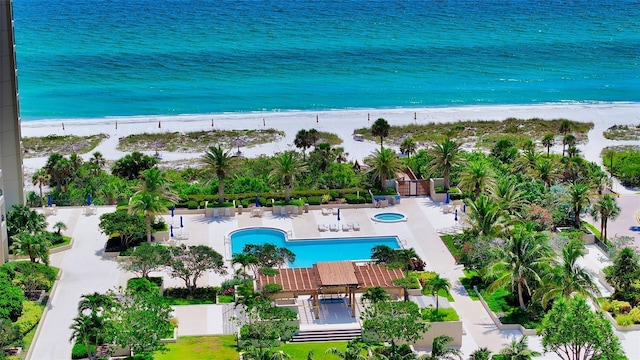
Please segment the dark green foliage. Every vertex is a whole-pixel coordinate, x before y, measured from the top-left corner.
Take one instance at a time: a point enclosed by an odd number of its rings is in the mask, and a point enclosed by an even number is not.
[[[47,223],[44,215],[40,214],[24,205],[17,204],[13,206],[7,214],[7,234],[10,240],[16,234],[25,232],[26,233],[33,234],[43,232],[46,228]]]
[[[23,305],[22,303],[25,299],[24,292],[20,287],[12,285],[7,279],[0,278],[0,318],[8,318],[15,322],[22,313]]]
[[[322,200],[320,196],[309,196],[307,199],[307,203],[310,205],[320,205],[322,202]]]
[[[77,343],[73,345],[71,357],[73,359],[86,359],[88,356],[86,345]],[[96,349],[96,345],[90,345],[92,353],[93,354],[95,354]]]
[[[187,206],[188,209],[198,209],[198,202],[194,201],[188,201]]]
[[[640,151],[636,149],[628,149],[622,148],[618,149],[614,148],[613,149],[607,148],[603,153],[603,164],[609,172],[619,178],[623,185],[633,187],[640,185]]]
[[[265,294],[273,294],[278,292],[282,290],[282,286],[278,284],[274,283],[269,283],[264,285],[263,289],[262,289]]]
[[[220,288],[216,287],[199,287],[191,294],[188,288],[169,288],[165,289],[163,295],[165,298],[184,299],[209,300],[215,303],[218,293]]]
[[[135,151],[130,154],[124,156],[123,158],[116,160],[112,168],[112,174],[119,177],[131,180],[138,178],[142,171],[152,168],[157,164],[157,160],[153,157]]]
[[[159,287],[154,283],[148,280],[147,278],[142,277],[140,278],[132,278],[127,281],[127,288],[135,292],[159,292]]]
[[[0,267],[0,274],[2,273],[6,274],[13,283],[21,287],[23,291],[38,290],[50,290],[54,283],[57,275],[56,271],[52,268],[40,263],[36,263],[24,261],[8,262]]]
[[[613,261],[613,265],[606,267],[604,271],[607,281],[612,284],[615,289],[613,296],[614,299],[627,300],[633,301],[634,305],[640,300],[640,289],[637,284],[640,277],[640,264],[638,256],[633,249],[626,247],[619,252]]]
[[[258,260],[257,266],[261,267],[276,267],[281,266],[289,262],[295,261],[295,254],[286,248],[280,248],[270,243],[258,245],[252,244],[246,244],[242,253],[254,255]]]

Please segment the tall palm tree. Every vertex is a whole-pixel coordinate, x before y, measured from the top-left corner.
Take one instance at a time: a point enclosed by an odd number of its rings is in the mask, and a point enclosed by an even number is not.
[[[435,278],[434,278],[429,281],[429,285],[431,288],[431,296],[435,296],[436,304],[436,314],[438,314],[439,306],[439,297],[438,295],[441,290],[445,290],[448,291],[452,285],[448,279],[440,277],[438,273]]]
[[[512,216],[520,216],[520,213],[524,206],[529,203],[526,197],[526,192],[518,187],[518,185],[513,178],[508,178],[504,177],[499,179],[496,183],[490,190],[490,195],[506,213]]]
[[[566,120],[562,120],[559,125],[559,129],[558,130],[564,135],[566,135],[571,129],[571,123],[570,121],[565,119]]]
[[[490,360],[492,354],[490,350],[486,347],[481,347],[472,352],[469,357],[468,360]]]
[[[90,316],[81,314],[73,319],[73,321],[70,327],[72,333],[69,341],[83,344],[86,348],[88,360],[92,360],[96,358],[91,346],[95,345],[94,340],[96,337],[96,330],[95,332],[96,325],[94,319]]]
[[[453,338],[447,335],[441,335],[435,337],[432,343],[431,353],[428,355],[420,358],[420,359],[437,360],[453,360],[457,359],[462,360],[462,355],[461,351],[455,348],[450,347],[446,346],[453,341]]]
[[[43,167],[42,169],[40,169],[33,175],[32,180],[33,185],[38,185],[39,189],[39,195],[41,202],[41,206],[44,206],[43,190],[43,186],[45,186],[49,185],[49,184],[51,177],[46,171]]]
[[[545,187],[549,187],[554,176],[554,172],[553,163],[547,159],[539,160],[536,164],[535,168],[539,178],[544,183]]]
[[[524,226],[519,226],[514,229],[504,245],[498,248],[499,253],[497,262],[490,266],[489,273],[496,276],[496,280],[490,285],[489,290],[493,291],[508,284],[517,291],[518,299],[520,307],[523,311],[527,309],[524,299],[524,292],[526,291],[528,295],[532,295],[531,285],[542,282],[542,276],[546,271],[551,260],[550,256],[552,251],[545,241],[544,237],[539,233],[532,231]]]
[[[492,169],[489,163],[483,160],[469,161],[460,175],[459,187],[465,191],[473,191],[476,199],[480,194],[481,192],[491,187],[495,186],[495,173]]]
[[[237,157],[232,155],[230,151],[225,151],[219,146],[211,146],[201,158],[201,162],[209,169],[216,174],[218,181],[218,203],[224,203],[224,180],[237,166]]]
[[[518,340],[512,339],[511,343],[504,347],[500,352],[503,360],[530,360],[535,357],[541,356],[540,353],[535,351],[528,348],[528,339],[526,335],[524,335]]]
[[[547,134],[545,134],[542,140],[542,144],[547,150],[547,157],[551,156],[550,155],[550,149],[555,143],[555,138],[553,134],[549,133]]]
[[[253,254],[241,253],[237,253],[232,256],[232,265],[239,264],[242,268],[243,276],[247,276],[247,268],[252,265],[257,265],[259,261],[257,257]]]
[[[371,132],[373,136],[380,138],[380,142],[381,152],[383,148],[383,139],[389,135],[390,126],[387,121],[383,118],[378,118],[374,123],[371,128]]]
[[[400,152],[405,155],[409,157],[416,152],[417,146],[413,138],[409,137],[404,139],[400,145]]]
[[[49,251],[50,243],[43,233],[30,234],[30,233],[23,232],[17,234],[12,237],[12,242],[11,249],[15,255],[21,255],[28,256],[31,262],[36,262],[39,258],[45,265],[49,265]]]
[[[154,193],[144,192],[137,193],[130,199],[128,210],[130,214],[143,214],[145,218],[147,239],[147,242],[151,243],[151,224],[153,219],[158,215],[164,213],[168,210],[165,201],[161,197]]]
[[[607,233],[608,221],[609,219],[614,220],[620,215],[621,210],[613,196],[606,194],[599,201],[595,203],[591,210],[590,214],[594,219],[596,221],[600,220],[600,232],[602,237],[602,241],[606,243],[607,241]]]
[[[573,213],[573,224],[575,228],[580,228],[580,215],[585,208],[590,204],[590,189],[587,184],[577,183],[573,183],[569,188],[565,195],[567,201],[569,202],[570,208]]]
[[[306,160],[306,150],[313,145],[313,142],[308,131],[304,129],[302,129],[298,131],[294,140],[294,145],[298,148],[302,148],[303,160]]]
[[[370,287],[366,289],[361,298],[363,301],[367,300],[372,303],[378,303],[376,302],[386,301],[391,299],[391,297],[385,289],[379,286],[374,287]]]
[[[576,145],[576,141],[577,141],[575,136],[571,134],[568,134],[564,136],[563,141],[563,155],[564,157],[566,147],[572,147]]]
[[[290,192],[295,183],[295,179],[297,175],[307,170],[305,164],[296,152],[292,151],[287,151],[273,159],[273,169],[270,174],[270,178],[274,181],[281,182],[285,188],[285,201],[290,201]]]
[[[141,171],[140,179],[141,177],[141,183],[135,187],[138,193],[149,193],[157,195],[169,201],[173,202],[177,201],[177,195],[168,188],[169,183],[164,173],[156,167]]]
[[[339,164],[341,164],[347,161],[347,157],[350,153],[346,153],[344,147],[337,147],[332,149],[332,151],[335,157],[335,161]]]
[[[567,156],[570,158],[577,156],[580,152],[580,150],[575,146],[570,146],[567,150]]]
[[[371,171],[373,180],[379,180],[380,186],[381,189],[385,189],[387,179],[395,177],[397,171],[398,171],[402,168],[402,164],[393,150],[389,148],[383,148],[380,150],[375,150],[372,155],[365,158],[365,163],[370,166],[370,171]]]
[[[584,243],[579,240],[571,240],[562,250],[562,257],[560,263],[552,268],[550,272],[545,276],[544,281],[546,285],[543,289],[542,303],[545,307],[549,301],[559,296],[569,298],[574,292],[597,301],[596,295],[601,293],[589,273],[582,267],[577,264],[577,260],[586,254]]]
[[[497,202],[491,198],[483,194],[481,194],[477,199],[467,199],[468,211],[467,211],[470,228],[471,233],[477,236],[496,236],[503,231],[507,224],[507,219],[504,211],[502,210]]]
[[[90,163],[95,165],[99,168],[103,168],[106,164],[106,160],[101,152],[97,151],[92,154],[92,156],[89,160]]]
[[[370,358],[366,354],[369,347],[366,343],[357,340],[353,340],[348,343],[345,351],[341,351],[341,350],[334,347],[328,348],[324,353],[334,355],[343,360],[366,360]]]
[[[430,173],[434,173],[438,171],[442,172],[444,180],[444,190],[448,191],[450,187],[450,172],[452,167],[460,162],[460,145],[453,140],[447,139],[441,143],[437,144],[427,152],[435,158],[429,163],[430,169]]]

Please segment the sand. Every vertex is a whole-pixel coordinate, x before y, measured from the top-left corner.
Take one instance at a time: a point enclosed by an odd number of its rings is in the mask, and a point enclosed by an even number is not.
[[[124,117],[96,119],[63,119],[22,122],[22,134],[25,138],[52,135],[86,135],[104,133],[110,136],[93,151],[100,151],[107,160],[116,160],[126,154],[116,149],[119,138],[135,133],[182,132],[217,129],[252,129],[275,128],[285,132],[286,136],[277,142],[241,149],[245,156],[251,157],[294,149],[293,141],[298,130],[314,128],[323,131],[335,133],[344,140],[343,145],[350,161],[361,161],[380,145],[373,142],[359,142],[352,139],[354,129],[369,127],[379,117],[385,118],[391,125],[453,122],[461,120],[503,120],[510,117],[526,119],[533,118],[551,119],[564,118],[577,121],[594,123],[594,127],[588,134],[589,142],[578,146],[583,156],[589,160],[600,163],[599,154],[604,147],[618,145],[640,145],[640,141],[618,141],[608,140],[603,137],[603,131],[615,124],[640,124],[640,103],[605,103],[601,104],[554,104],[532,105],[440,107],[430,108],[366,109],[355,110],[237,113],[206,115]],[[203,153],[168,152],[161,151],[162,161],[175,161],[199,158]],[[25,172],[30,173],[46,164],[46,157],[24,159]],[[88,160],[93,152],[81,155]],[[561,144],[551,151],[561,152]],[[156,150],[150,149],[144,152],[150,155]]]

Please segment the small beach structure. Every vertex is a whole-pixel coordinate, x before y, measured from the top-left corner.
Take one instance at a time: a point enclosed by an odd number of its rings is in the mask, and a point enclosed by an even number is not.
[[[258,288],[262,289],[266,284],[273,283],[280,285],[283,289],[270,297],[274,300],[277,299],[296,298],[301,295],[307,295],[312,297],[316,320],[320,318],[320,302],[348,301],[348,305],[351,309],[351,316],[355,317],[356,311],[355,294],[363,292],[368,288],[380,286],[392,294],[402,295],[403,289],[393,284],[393,280],[405,277],[401,269],[390,269],[385,265],[381,265],[368,263],[360,264],[350,261],[339,261],[335,262],[317,262],[312,267],[300,268],[288,268],[278,269],[278,274],[271,276],[260,274],[257,283]]]

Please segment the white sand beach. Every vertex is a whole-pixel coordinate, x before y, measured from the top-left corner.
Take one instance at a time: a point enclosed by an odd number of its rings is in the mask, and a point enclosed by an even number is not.
[[[533,118],[551,119],[564,118],[577,121],[594,123],[594,128],[588,133],[588,143],[577,146],[584,156],[591,161],[600,162],[599,155],[603,147],[618,145],[640,145],[640,141],[616,141],[604,139],[602,132],[614,124],[640,124],[640,103],[605,103],[601,104],[565,104],[478,106],[348,110],[322,111],[235,113],[206,115],[117,117],[100,119],[63,119],[22,122],[22,134],[25,138],[51,135],[86,135],[104,133],[110,136],[93,151],[100,151],[107,160],[116,160],[126,154],[117,150],[118,138],[138,133],[183,132],[217,129],[251,129],[274,128],[285,132],[286,136],[275,142],[254,147],[241,149],[246,157],[273,153],[294,148],[293,141],[298,130],[314,128],[336,134],[344,140],[343,146],[348,154],[348,159],[360,161],[379,146],[373,142],[359,142],[352,139],[354,129],[369,127],[379,117],[385,118],[391,125],[454,122],[462,120],[503,120],[510,117],[526,119]],[[202,153],[169,152],[162,151],[163,162],[198,158]],[[25,171],[29,174],[47,162],[45,157],[24,159]],[[149,149],[147,153],[152,154],[155,149]],[[92,154],[88,153],[83,157],[87,158]],[[560,145],[554,150],[559,152]]]

